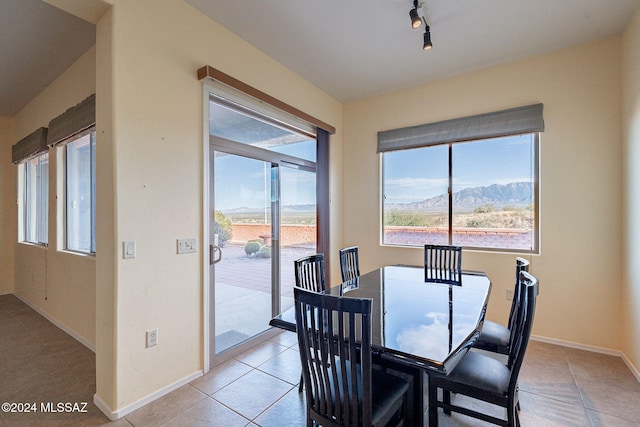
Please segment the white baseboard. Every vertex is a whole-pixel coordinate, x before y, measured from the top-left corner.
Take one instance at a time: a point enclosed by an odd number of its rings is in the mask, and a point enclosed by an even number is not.
[[[587,345],[556,339],[531,335],[531,339],[533,340],[561,346],[609,355],[621,357],[622,359],[635,377],[640,383],[640,370],[637,369],[626,356],[623,352],[617,350],[613,350],[601,347]]]
[[[95,353],[95,345],[91,343],[81,336],[57,320],[45,311],[39,307],[34,305],[27,300],[23,298],[18,294],[14,294],[14,296],[21,300],[24,303],[44,317],[49,321],[69,335],[75,339]]]
[[[152,393],[137,401],[118,410],[114,411],[96,394],[94,394],[94,402],[96,405],[110,420],[114,421],[125,416],[130,413],[158,399],[202,376],[204,371],[200,370],[193,373],[175,382]]]

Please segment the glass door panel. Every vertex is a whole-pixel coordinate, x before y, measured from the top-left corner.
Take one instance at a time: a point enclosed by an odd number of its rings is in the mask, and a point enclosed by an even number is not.
[[[215,289],[215,353],[218,354],[247,340],[269,329],[268,323],[272,316],[272,269],[271,252],[272,218],[271,200],[272,194],[272,165],[268,162],[216,151],[214,157],[214,209],[211,241],[216,248],[212,256],[220,260],[213,264],[211,273],[213,277]]]
[[[281,166],[280,171],[280,193],[281,197],[280,222],[280,242],[281,312],[293,307],[293,288],[295,280],[293,263],[296,259],[317,253],[316,214],[316,174],[305,170]]]

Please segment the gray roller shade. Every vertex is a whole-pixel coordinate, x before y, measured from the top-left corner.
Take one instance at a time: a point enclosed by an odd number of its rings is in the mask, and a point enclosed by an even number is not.
[[[543,104],[536,104],[511,109],[454,119],[420,125],[378,132],[378,139],[377,152],[382,152],[406,149],[473,140],[544,131]]]
[[[75,106],[70,108],[64,113],[53,119],[49,122],[48,143],[50,146],[58,143],[93,126],[96,122],[95,105],[95,94],[93,94]]]
[[[15,164],[19,163],[35,155],[48,150],[47,141],[48,130],[44,127],[41,127],[26,137],[22,139],[12,146],[12,162]]]

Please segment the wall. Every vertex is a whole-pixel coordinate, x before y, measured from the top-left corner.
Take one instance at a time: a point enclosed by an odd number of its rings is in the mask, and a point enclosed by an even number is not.
[[[57,201],[62,199],[62,194],[57,195],[57,191],[62,191],[61,182],[56,166],[57,161],[56,150],[50,150],[49,185],[49,225],[48,248],[17,242],[17,224],[13,230],[14,237],[8,240],[15,246],[15,294],[58,324],[86,345],[93,349],[95,342],[95,259],[91,257],[68,253],[61,251],[62,217],[58,216]],[[95,92],[95,48],[91,48],[55,81],[13,117],[15,143],[41,126],[48,126],[49,121]],[[12,174],[17,176],[17,166],[12,166]],[[13,187],[13,199],[17,197],[15,184]]]
[[[582,46],[483,70],[347,104],[344,117],[345,129],[343,193],[344,201],[344,245],[360,245],[361,269],[366,271],[385,264],[404,263],[422,264],[422,249],[384,247],[380,245],[380,166],[376,148],[376,132],[386,130],[543,102],[546,129],[541,137],[540,202],[541,255],[527,255],[533,273],[539,277],[541,284],[534,334],[551,339],[614,350],[621,350],[620,313],[622,228],[621,223],[622,190],[621,165],[621,97],[620,78],[621,38],[613,37]],[[464,251],[463,268],[485,270],[492,279],[493,288],[487,315],[489,319],[506,322],[510,304],[506,299],[506,290],[513,287],[514,254]]]
[[[0,246],[0,295],[13,292],[14,282],[14,268],[13,264],[14,254],[14,243],[17,239],[16,226],[17,211],[15,202],[16,198],[16,173],[14,165],[11,162],[11,146],[15,143],[12,130],[12,120],[0,116],[0,242],[3,242]]]
[[[97,56],[99,64],[97,82],[98,156],[99,253],[108,252],[111,258],[98,258],[97,403],[113,417],[119,416],[199,374],[203,368],[203,215],[203,84],[197,80],[196,69],[208,64],[340,129],[342,125],[342,109],[339,103],[181,1],[115,1],[113,7],[98,21]],[[341,135],[331,137],[332,186],[333,252],[337,256],[340,232],[338,187],[341,164]],[[176,238],[196,237],[201,244],[197,254],[176,255]],[[137,258],[123,260],[121,249],[124,240],[137,241]],[[145,330],[159,328],[159,345],[145,349]]]
[[[624,193],[626,197],[625,202],[625,232],[624,236],[625,274],[624,286],[622,294],[622,304],[623,316],[621,328],[622,332],[623,352],[636,369],[636,376],[640,377],[640,308],[640,225],[638,219],[640,215],[640,161],[640,9],[630,22],[624,34],[623,41],[622,83],[623,91],[624,166],[625,176]]]

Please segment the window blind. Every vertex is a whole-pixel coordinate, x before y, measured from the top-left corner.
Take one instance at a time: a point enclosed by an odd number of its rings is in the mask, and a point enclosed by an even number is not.
[[[47,141],[48,129],[45,127],[41,127],[12,146],[12,163],[17,164],[35,155],[48,150]]]
[[[75,106],[70,108],[65,112],[59,116],[53,119],[49,123],[49,129],[47,138],[47,142],[49,146],[57,144],[89,128],[94,125],[96,121],[95,116],[95,94],[93,94]]]
[[[378,138],[377,153],[383,152],[459,142],[473,140],[544,131],[543,104],[536,104],[499,111],[408,127],[378,132]]]

